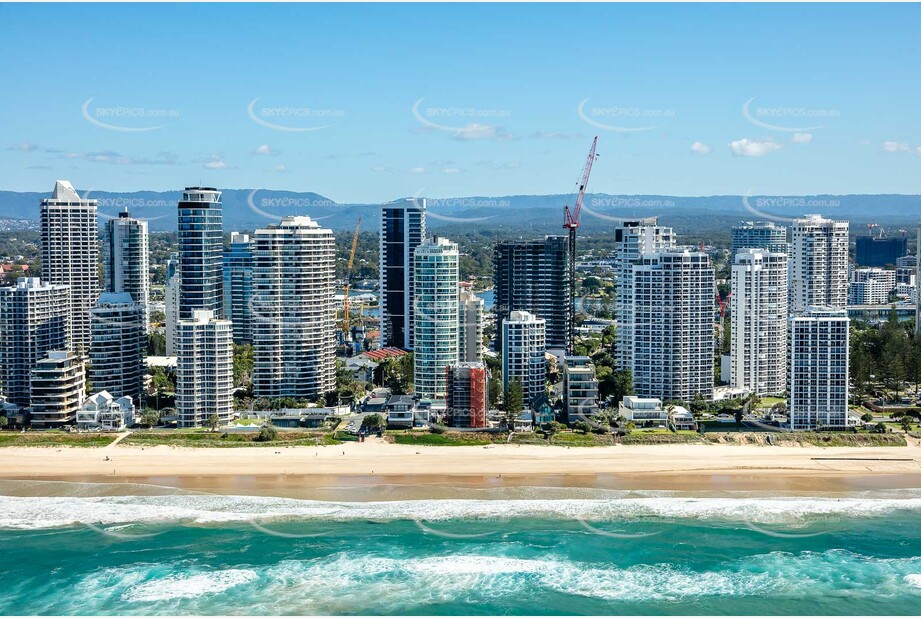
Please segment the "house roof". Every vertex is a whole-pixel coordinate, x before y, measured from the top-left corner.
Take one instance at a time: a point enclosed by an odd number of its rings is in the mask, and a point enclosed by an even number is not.
[[[387,347],[379,350],[374,350],[362,353],[362,355],[373,360],[383,360],[385,359],[399,357],[407,354],[406,351],[391,347]]]

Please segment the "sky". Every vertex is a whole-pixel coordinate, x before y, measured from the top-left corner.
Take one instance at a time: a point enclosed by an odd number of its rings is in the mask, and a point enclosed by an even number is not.
[[[921,45],[921,5],[640,5],[380,4],[0,5],[0,190],[51,192],[55,178],[70,179],[79,190],[173,190],[192,185],[313,191],[339,202],[378,203],[404,196],[454,197],[568,193],[574,191],[593,136],[598,136],[598,154],[590,185],[591,192],[693,196],[724,194],[921,193]]]

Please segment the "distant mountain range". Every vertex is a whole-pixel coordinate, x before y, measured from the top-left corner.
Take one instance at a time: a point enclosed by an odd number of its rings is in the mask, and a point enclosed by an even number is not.
[[[863,224],[873,222],[891,228],[913,228],[921,218],[921,195],[712,196],[701,197],[589,194],[585,199],[581,233],[589,235],[595,230],[609,229],[618,220],[658,216],[661,223],[689,231],[700,231],[745,220],[772,218],[783,224],[790,218],[813,213]],[[308,215],[334,230],[353,229],[359,216],[365,231],[377,231],[379,204],[340,204],[319,194],[259,189],[223,189],[224,231],[256,229],[289,214]],[[427,226],[432,229],[449,228],[457,225],[548,233],[561,228],[563,204],[572,204],[572,195],[518,195],[498,197],[432,198],[427,199]],[[98,200],[101,218],[113,217],[126,206],[134,216],[149,219],[152,231],[176,230],[176,204],[182,192],[139,191],[130,193],[90,191],[87,196]],[[0,191],[0,218],[38,220],[40,198],[50,197],[48,193]],[[79,193],[85,196],[88,192],[82,188]]]

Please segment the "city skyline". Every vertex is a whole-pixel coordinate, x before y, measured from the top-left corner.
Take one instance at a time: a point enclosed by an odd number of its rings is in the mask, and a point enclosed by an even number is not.
[[[102,44],[84,45],[50,39],[37,48],[24,38],[48,18],[45,6],[1,6],[0,51],[30,48],[30,63],[7,66],[9,78],[23,89],[0,103],[6,141],[0,145],[1,187],[12,190],[42,190],[49,175],[81,178],[82,187],[117,190],[162,190],[191,185],[281,188],[317,192],[339,202],[374,203],[409,195],[458,196],[568,193],[577,179],[571,163],[593,134],[601,134],[601,161],[593,179],[593,191],[617,194],[716,195],[720,194],[921,193],[921,126],[910,107],[898,102],[917,99],[920,65],[914,51],[900,48],[897,33],[907,33],[919,7],[908,5],[840,6],[832,13],[813,6],[673,6],[667,13],[654,6],[532,6],[526,37],[511,6],[493,6],[239,6],[231,17],[201,6],[59,6],[54,9],[76,38],[96,41],[104,23]],[[186,30],[204,26],[220,33],[207,56],[187,56],[178,43]],[[559,44],[559,23],[579,22],[589,45]],[[463,36],[475,27],[483,40],[511,46],[511,54],[496,55]],[[393,36],[396,27],[412,29],[417,35],[403,42]],[[173,85],[211,81],[210,92]],[[141,20],[157,35],[138,33],[128,26]],[[53,79],[59,91],[47,98],[42,86]],[[450,32],[422,25],[452,23]],[[541,88],[534,72],[554,89]],[[759,40],[758,32],[782,34]],[[378,49],[371,61],[363,50]]]

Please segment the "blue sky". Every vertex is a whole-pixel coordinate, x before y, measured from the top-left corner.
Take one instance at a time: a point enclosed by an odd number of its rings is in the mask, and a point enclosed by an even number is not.
[[[56,178],[68,178],[80,189],[108,190],[175,189],[201,182],[223,188],[259,187],[317,192],[341,202],[381,202],[405,195],[450,196],[564,193],[573,190],[593,135],[599,135],[599,156],[590,187],[594,192],[680,195],[858,193],[921,193],[921,46],[921,8],[917,5],[231,5],[6,5],[0,5],[0,84],[0,189],[50,191]]]

